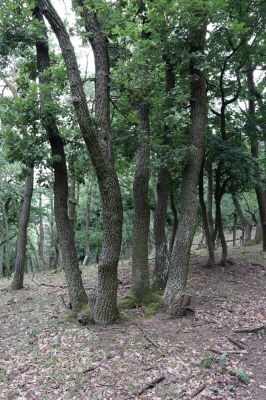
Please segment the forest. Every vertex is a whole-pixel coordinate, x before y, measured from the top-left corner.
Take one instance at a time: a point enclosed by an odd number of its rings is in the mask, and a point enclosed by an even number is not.
[[[266,73],[265,61],[266,39],[266,2],[258,0],[0,0],[0,342],[0,400],[37,400],[99,399],[128,400],[192,400],[266,400]]]

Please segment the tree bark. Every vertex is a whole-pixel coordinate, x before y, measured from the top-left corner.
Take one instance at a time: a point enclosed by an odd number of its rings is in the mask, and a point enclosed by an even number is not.
[[[177,211],[175,203],[173,188],[171,188],[170,195],[170,205],[172,213],[172,226],[170,239],[169,244],[169,257],[171,256],[173,249],[175,239],[178,226],[178,220]]]
[[[191,86],[191,141],[184,168],[182,175],[181,198],[181,217],[179,221],[175,242],[169,266],[169,274],[164,296],[168,311],[172,314],[179,314],[182,310],[182,300],[186,289],[191,247],[196,227],[197,209],[197,188],[199,180],[199,176],[203,158],[207,120],[207,106],[206,85],[204,73],[199,66],[203,60],[198,55],[204,53],[206,30],[206,24],[205,17],[199,16],[198,25],[190,27],[190,64]]]
[[[27,166],[27,175],[25,179],[24,191],[24,195],[21,204],[19,215],[19,222],[17,239],[16,248],[16,252],[14,266],[14,275],[12,283],[12,289],[18,290],[23,288],[23,284],[25,265],[26,259],[27,237],[27,231],[30,214],[32,194],[33,194],[33,185],[34,175],[33,168]]]
[[[76,226],[76,207],[77,203],[76,196],[76,182],[75,178],[71,176],[70,178],[69,176],[68,195],[68,215],[72,230],[73,230],[75,236]]]
[[[236,241],[237,225],[237,214],[235,211],[234,216],[233,232],[233,247],[236,247]]]
[[[223,222],[221,206],[221,202],[223,194],[224,194],[223,189],[220,182],[221,178],[221,163],[220,161],[218,167],[217,165],[215,180],[215,195],[216,217],[216,225],[220,240],[221,240],[222,251],[222,255],[220,264],[223,266],[227,266],[227,262],[228,252],[227,245],[224,233]]]
[[[155,250],[155,280],[153,283],[153,288],[165,289],[168,272],[168,259],[167,240],[165,228],[168,202],[170,191],[170,185],[171,177],[166,161],[165,147],[170,145],[172,141],[171,137],[171,133],[167,124],[165,124],[165,132],[163,140],[163,149],[160,155],[161,161],[157,177],[157,185],[156,190],[157,194],[157,198],[154,215],[154,228]],[[165,64],[165,82],[166,102],[165,107],[168,114],[173,106],[173,101],[171,92],[175,85],[175,74],[173,65],[167,55],[165,58],[164,56]]]
[[[214,234],[214,230],[213,211],[213,172],[212,165],[208,165],[206,169],[207,171],[208,185],[207,204],[207,216],[210,233],[212,238],[213,238]],[[213,242],[213,248],[214,246],[215,242],[214,244]]]
[[[44,251],[44,240],[45,242],[44,235],[43,217],[42,212],[42,195],[40,192],[39,197],[39,210],[40,214],[39,221],[39,228],[38,247],[38,264],[41,269],[45,266]]]
[[[87,184],[87,188],[86,197],[87,195],[86,204],[86,212],[85,231],[85,255],[83,263],[83,265],[89,264],[90,260],[90,224],[91,204],[91,191],[90,184]]]
[[[107,157],[100,144],[89,111],[81,77],[78,68],[77,60],[71,43],[70,38],[65,26],[49,0],[39,0],[39,5],[57,37],[65,63],[69,81],[73,105],[75,109],[77,118],[82,135],[90,155],[91,160],[96,173],[101,195],[103,215],[103,243],[98,270],[98,290],[94,313],[94,321],[103,324],[110,323],[118,318],[117,299],[117,269],[121,247],[122,235],[122,224],[123,214],[121,194],[118,179],[111,160]]]
[[[248,126],[249,136],[251,144],[251,153],[253,157],[258,158],[259,156],[259,145],[257,137],[257,132],[255,118],[255,104],[256,92],[254,80],[254,72],[251,67],[247,72],[248,94],[248,100],[249,106],[248,111],[249,117]],[[263,251],[266,251],[266,199],[263,187],[259,184],[255,188],[258,204],[261,223],[262,228],[263,244]]]
[[[53,104],[50,92],[46,87],[49,82],[49,77],[44,74],[50,66],[50,61],[48,45],[48,38],[42,15],[39,9],[35,9],[35,15],[42,24],[42,38],[36,39],[37,61],[37,68],[39,75],[41,102],[41,119],[47,135],[50,145],[52,154],[54,175],[54,208],[55,218],[60,246],[62,252],[63,264],[68,289],[69,297],[73,312],[77,313],[87,304],[88,300],[82,281],[75,245],[74,236],[74,232],[68,214],[68,180],[66,160],[63,142],[58,129],[56,118],[52,110],[51,104]]]
[[[242,210],[238,199],[236,194],[233,194],[232,197],[234,206],[237,213],[243,225],[244,229],[244,245],[249,241],[251,240],[252,225],[251,224],[247,218],[245,216]]]
[[[204,198],[204,184],[203,169],[204,167],[202,163],[202,165],[199,180],[199,200],[201,208],[202,220],[204,232],[205,234],[209,257],[207,264],[212,269],[215,265],[215,258],[213,245],[211,232],[210,231],[208,219],[207,210]]]
[[[148,105],[142,103],[138,105],[138,113],[140,124],[140,134],[136,157],[136,163],[133,186],[134,217],[133,228],[132,259],[132,291],[137,303],[141,303],[144,301],[150,290],[149,270],[148,259],[149,226],[150,218],[150,211],[148,194],[149,182],[149,136],[150,132],[149,111]]]

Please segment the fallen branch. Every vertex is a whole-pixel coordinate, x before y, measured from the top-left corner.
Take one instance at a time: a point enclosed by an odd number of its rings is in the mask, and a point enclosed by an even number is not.
[[[266,268],[265,265],[258,263],[251,263],[252,266],[258,266],[265,269]]]
[[[141,323],[136,322],[137,327],[139,328],[143,335],[145,339],[157,349],[158,349],[158,350],[163,356],[167,356],[166,355],[161,349],[160,346],[151,339],[144,330],[144,328],[139,324]]]
[[[64,289],[68,287],[65,285],[56,285],[48,284],[40,282],[38,282],[35,278],[31,279],[39,286],[42,286],[56,288],[60,288]]]
[[[160,376],[149,383],[144,385],[142,389],[138,391],[137,395],[139,396],[148,390],[153,388],[159,383],[160,383],[165,380],[165,376]]]
[[[257,332],[261,330],[266,330],[266,325],[262,324],[263,325],[260,325],[252,327],[247,327],[239,328],[232,331],[235,333],[250,333]]]
[[[240,350],[242,351],[234,350],[233,351],[229,350],[221,351],[217,349],[211,348],[208,349],[208,350],[218,355],[221,355],[225,353],[228,355],[233,354],[238,354],[249,353],[245,350]]]
[[[238,347],[239,349],[244,350],[245,348],[245,346],[241,343],[230,337],[226,336],[227,339],[232,343]]]
[[[198,389],[197,389],[192,393],[191,398],[193,398],[197,396],[199,394],[207,387],[207,383],[202,384]]]
[[[101,365],[95,365],[97,366],[93,366],[86,368],[88,369],[83,370],[83,374],[93,371],[99,367]]]

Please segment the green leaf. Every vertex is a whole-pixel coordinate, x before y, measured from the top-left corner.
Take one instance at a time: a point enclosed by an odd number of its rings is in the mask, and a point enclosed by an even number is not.
[[[236,368],[233,370],[233,374],[238,377],[239,380],[243,382],[243,383],[247,385],[249,382],[249,376],[243,371],[244,370],[240,368]]]

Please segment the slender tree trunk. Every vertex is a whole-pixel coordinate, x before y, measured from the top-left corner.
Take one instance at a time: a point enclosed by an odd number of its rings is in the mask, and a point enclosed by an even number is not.
[[[36,40],[37,60],[37,69],[40,75],[39,76],[41,99],[41,117],[43,125],[46,131],[51,148],[52,155],[54,160],[53,164],[54,174],[54,207],[55,217],[60,246],[62,253],[64,271],[67,283],[69,296],[73,311],[78,312],[86,305],[88,301],[86,293],[83,285],[76,252],[74,237],[74,233],[68,215],[68,181],[66,161],[63,142],[58,129],[56,118],[51,110],[52,99],[50,94],[49,87],[47,90],[46,86],[49,82],[49,77],[43,73],[50,67],[50,63],[47,34],[42,15],[39,9],[35,9],[35,15],[42,24],[42,38]]]
[[[254,238],[257,243],[258,241],[258,243],[263,241],[262,228],[260,221],[259,220],[256,226],[255,236]]]
[[[216,170],[215,194],[216,218],[216,225],[219,236],[220,242],[221,240],[222,251],[222,255],[220,264],[223,266],[227,266],[227,260],[228,254],[227,245],[224,233],[223,222],[221,206],[221,202],[223,194],[223,189],[222,189],[220,181],[221,177],[221,161]]]
[[[86,195],[87,197],[86,202],[87,200],[86,208],[86,212],[85,231],[85,238],[86,236],[85,243],[85,257],[83,263],[83,265],[89,264],[90,260],[90,224],[91,204],[91,190],[90,185],[87,185],[87,190]]]
[[[235,211],[234,216],[233,232],[233,247],[236,247],[236,241],[237,225],[237,214]]]
[[[215,258],[213,245],[211,232],[210,232],[208,220],[207,210],[204,198],[204,189],[203,168],[203,164],[202,166],[199,179],[199,198],[201,209],[202,219],[205,236],[208,249],[209,257],[207,264],[209,267],[213,268],[215,265]]]
[[[236,194],[233,194],[232,197],[234,206],[237,213],[243,225],[244,229],[244,245],[249,241],[251,240],[252,225],[251,224],[247,218],[245,216],[242,210],[238,199]]]
[[[132,258],[132,292],[139,304],[144,301],[150,290],[148,255],[149,229],[150,215],[150,211],[148,195],[149,181],[149,145],[148,141],[150,131],[149,118],[149,110],[147,104],[138,104],[138,112],[141,131],[137,151],[135,172],[133,186],[134,214],[133,231]]]
[[[254,79],[254,72],[251,68],[247,73],[247,78],[249,94],[249,100],[248,98],[249,106],[249,122],[248,124],[249,136],[251,144],[251,153],[253,157],[258,158],[259,154],[259,145],[257,137],[257,132],[255,118],[256,117],[255,112],[255,103],[256,93]],[[258,203],[259,210],[262,229],[263,241],[263,251],[266,251],[266,199],[263,187],[259,184],[255,189]]]
[[[157,177],[157,185],[156,189],[157,193],[157,197],[154,215],[154,228],[155,250],[155,280],[153,284],[153,288],[165,289],[168,272],[168,261],[167,240],[165,228],[167,212],[167,208],[170,190],[170,183],[171,179],[169,170],[166,164],[166,156],[164,148],[171,145],[171,133],[167,124],[165,124],[165,132],[163,140],[163,149],[160,154],[161,160],[161,165],[160,165]],[[165,73],[166,111],[168,114],[173,106],[172,90],[175,86],[175,74],[173,66],[167,55],[165,58]]]
[[[39,228],[38,247],[38,263],[40,268],[42,268],[45,266],[44,251],[44,228],[43,224],[42,207],[42,195],[40,192],[39,197],[39,210],[40,214],[39,223]]]
[[[74,233],[75,233],[76,229],[76,203],[77,205],[76,196],[76,182],[75,178],[71,176],[69,179],[69,183],[68,198],[68,215],[71,226]]]
[[[173,188],[171,188],[170,195],[170,205],[172,213],[172,226],[170,239],[169,244],[169,257],[171,256],[173,249],[175,239],[178,226],[178,221],[177,212],[176,208],[175,203]]]
[[[81,77],[79,71],[77,61],[70,38],[65,26],[49,0],[39,0],[38,3],[48,21],[58,40],[65,63],[69,81],[73,105],[75,109],[78,122],[93,165],[96,173],[101,195],[103,215],[103,243],[98,270],[98,290],[94,313],[95,322],[103,324],[110,323],[118,318],[117,299],[117,269],[121,247],[122,237],[122,224],[123,214],[121,193],[117,176],[112,161],[106,157],[106,153],[102,149],[110,146],[100,145],[89,111]],[[107,143],[110,141],[107,135]]]
[[[191,247],[196,227],[197,211],[197,189],[204,151],[205,136],[207,121],[207,105],[206,86],[204,74],[202,70],[198,65],[202,63],[202,59],[198,55],[204,52],[206,29],[206,20],[198,14],[199,18],[196,26],[190,27],[190,64],[191,86],[191,143],[182,175],[181,198],[181,217],[179,221],[175,242],[169,266],[169,274],[164,296],[168,311],[172,314],[178,314],[182,312],[182,301],[186,289]]]
[[[21,204],[19,215],[19,223],[17,239],[15,260],[14,265],[14,275],[12,283],[12,289],[18,290],[23,288],[23,282],[25,266],[26,259],[27,237],[27,231],[30,214],[32,194],[33,192],[33,183],[34,177],[33,168],[27,167],[27,175],[25,179],[24,194]]]
[[[214,231],[213,211],[213,172],[212,165],[208,165],[206,169],[207,171],[208,185],[207,204],[207,216],[210,233],[213,241]],[[213,243],[213,247],[214,245],[216,243]]]

